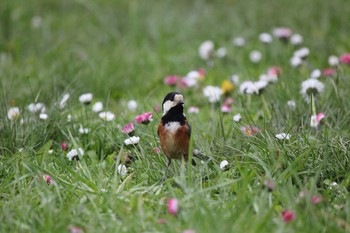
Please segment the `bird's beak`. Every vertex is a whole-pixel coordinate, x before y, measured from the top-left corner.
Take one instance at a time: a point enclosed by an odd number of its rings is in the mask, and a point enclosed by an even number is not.
[[[174,101],[177,103],[184,103],[184,99],[182,95],[177,94],[176,96],[175,94]]]

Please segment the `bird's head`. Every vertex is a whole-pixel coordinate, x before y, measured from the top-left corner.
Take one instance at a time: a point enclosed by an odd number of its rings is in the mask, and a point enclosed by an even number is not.
[[[172,93],[168,93],[165,97],[162,104],[163,116],[165,116],[171,109],[180,108],[178,109],[182,112],[175,111],[182,114],[183,114],[183,112],[184,98],[182,94],[177,92],[170,92]]]

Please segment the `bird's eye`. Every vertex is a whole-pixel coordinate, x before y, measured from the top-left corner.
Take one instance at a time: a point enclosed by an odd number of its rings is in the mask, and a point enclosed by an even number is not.
[[[174,96],[170,98],[170,101],[174,101]]]

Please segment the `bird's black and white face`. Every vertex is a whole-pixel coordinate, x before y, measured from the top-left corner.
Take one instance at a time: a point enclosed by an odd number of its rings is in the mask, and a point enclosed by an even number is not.
[[[163,111],[163,116],[164,116],[173,108],[177,106],[181,105],[182,108],[180,109],[183,109],[184,102],[184,98],[183,95],[177,92],[172,92],[168,94],[167,94],[163,101],[162,107]]]

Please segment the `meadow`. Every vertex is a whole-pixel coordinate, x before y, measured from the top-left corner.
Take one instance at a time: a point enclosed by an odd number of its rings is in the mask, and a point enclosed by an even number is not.
[[[214,0],[174,1],[75,0],[69,1],[39,0],[4,0],[0,6],[0,232],[176,232],[191,233],[214,232],[350,232],[350,102],[350,29],[350,8],[347,0],[269,1]],[[160,147],[156,128],[162,116],[162,100],[171,90],[181,92],[185,98],[185,113],[192,128],[191,149],[196,149],[207,158],[196,159],[196,167],[181,161],[173,162],[167,174],[168,179],[160,185],[167,161]]]

